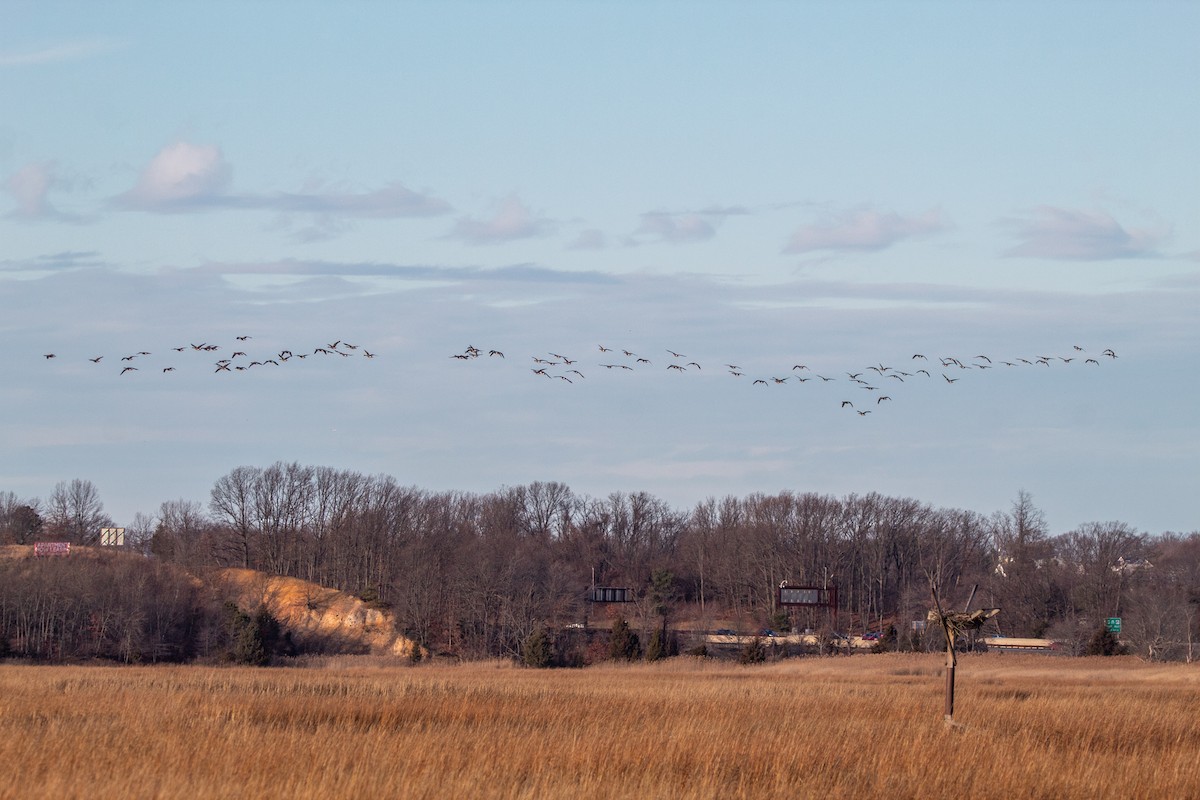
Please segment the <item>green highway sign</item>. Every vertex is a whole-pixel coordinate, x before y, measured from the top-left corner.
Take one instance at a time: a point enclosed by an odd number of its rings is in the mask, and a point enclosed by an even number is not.
[[[1110,617],[1106,619],[1106,630],[1111,633],[1120,633],[1122,629],[1122,618],[1118,617]]]

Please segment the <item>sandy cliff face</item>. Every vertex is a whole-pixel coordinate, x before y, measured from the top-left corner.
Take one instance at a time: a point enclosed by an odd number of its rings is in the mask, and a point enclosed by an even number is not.
[[[274,576],[252,570],[230,568],[216,573],[214,580],[220,593],[251,613],[263,603],[302,649],[316,649],[326,652],[357,653],[403,656],[411,655],[414,643],[397,631],[392,613],[371,607],[355,596],[295,578]]]

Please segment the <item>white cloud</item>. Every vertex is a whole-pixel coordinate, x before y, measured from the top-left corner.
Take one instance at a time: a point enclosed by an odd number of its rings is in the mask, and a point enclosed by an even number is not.
[[[1161,233],[1144,230],[1127,230],[1106,212],[1083,212],[1047,206],[1036,208],[1030,217],[1006,221],[1021,242],[1004,253],[1008,256],[1045,258],[1061,260],[1107,260],[1138,257],[1158,257],[1157,248],[1163,237]]]
[[[606,248],[608,244],[607,238],[603,232],[597,229],[586,229],[581,231],[574,241],[568,245],[568,248],[574,250],[598,250]]]
[[[47,195],[53,182],[52,165],[48,163],[30,163],[12,175],[6,183],[6,188],[16,201],[17,206],[10,215],[18,218],[33,219],[54,216],[56,210],[48,203]]]
[[[68,222],[79,222],[83,219],[77,215],[62,212],[49,201],[49,194],[52,189],[69,186],[71,182],[60,177],[56,162],[38,162],[28,164],[11,175],[3,186],[16,202],[16,207],[5,216],[14,219],[35,221],[40,220],[50,220]]]
[[[463,217],[458,220],[447,237],[475,245],[495,244],[519,239],[532,238],[552,233],[557,227],[553,220],[537,217],[516,195],[510,195],[495,205],[495,212],[490,218],[482,219],[471,217]]]
[[[939,233],[951,227],[940,211],[931,210],[915,217],[906,217],[894,212],[884,212],[867,208],[846,210],[817,223],[801,226],[793,233],[782,252],[792,254],[825,250],[875,251],[884,249],[904,240]]]
[[[141,210],[165,212],[186,210],[199,206],[211,205],[225,197],[224,192],[231,179],[231,168],[218,147],[211,145],[195,145],[182,140],[169,145],[161,150],[142,171],[134,188],[117,198],[120,204]]]
[[[384,219],[440,215],[452,210],[449,204],[431,195],[411,190],[398,181],[389,182],[380,188],[368,191],[355,191],[342,185],[309,187],[300,192],[238,193],[230,191],[232,169],[219,147],[179,141],[164,147],[142,171],[134,188],[112,199],[118,207],[154,213],[178,213],[202,210],[263,210],[280,212],[286,217],[278,227],[291,228],[290,214],[312,215],[312,219],[293,236],[303,241],[327,239],[346,231],[346,219]]]
[[[632,245],[647,240],[677,244],[703,241],[713,238],[717,232],[715,226],[701,215],[693,213],[677,214],[662,212],[651,212],[642,214],[640,225],[631,238]]]

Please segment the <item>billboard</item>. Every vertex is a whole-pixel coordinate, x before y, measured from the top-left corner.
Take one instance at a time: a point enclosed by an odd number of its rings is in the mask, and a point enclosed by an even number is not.
[[[799,606],[832,607],[836,605],[837,592],[836,587],[825,588],[819,587],[791,586],[785,585],[779,586],[778,603],[782,606]]]
[[[37,557],[64,556],[68,556],[70,552],[70,542],[38,542],[33,544],[33,554]]]
[[[125,528],[121,527],[107,527],[100,530],[100,546],[124,546]]]
[[[608,587],[592,587],[588,592],[588,600],[591,602],[602,603],[621,603],[632,602],[636,599],[633,590],[628,588]]]

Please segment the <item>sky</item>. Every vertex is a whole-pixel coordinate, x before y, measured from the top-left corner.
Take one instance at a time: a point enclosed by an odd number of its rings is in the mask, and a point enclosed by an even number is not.
[[[45,501],[60,481],[90,480],[117,525],[179,498],[207,505],[213,483],[236,467],[290,462],[384,475],[428,491],[490,492],[535,481],[559,481],[583,497],[645,491],[684,511],[709,498],[781,493],[882,494],[992,515],[1028,492],[1055,535],[1089,522],[1120,521],[1148,534],[1200,530],[1194,491],[1200,484],[1200,323],[1200,47],[1200,4],[1185,2],[586,2],[63,3],[6,2],[0,56],[0,491]]]

